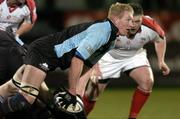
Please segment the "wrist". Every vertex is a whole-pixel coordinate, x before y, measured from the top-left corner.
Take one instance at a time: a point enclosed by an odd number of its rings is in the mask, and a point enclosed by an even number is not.
[[[164,60],[162,60],[158,61],[159,64],[163,64],[164,62]]]
[[[73,89],[69,89],[69,93],[73,95],[76,95],[76,91]]]

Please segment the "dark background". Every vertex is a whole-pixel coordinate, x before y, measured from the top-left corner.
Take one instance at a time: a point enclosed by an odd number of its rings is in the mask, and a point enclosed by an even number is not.
[[[161,75],[161,73],[158,69],[157,64],[157,60],[153,44],[149,44],[145,46],[148,52],[148,57],[154,72],[155,78],[155,86],[161,87],[165,86],[176,87],[174,86],[180,87],[180,49],[179,51],[180,45],[180,1],[178,0],[36,0],[38,18],[36,23],[33,29],[29,32],[21,37],[28,45],[33,41],[42,36],[56,32],[60,31],[64,28],[71,25],[94,20],[106,18],[108,8],[112,3],[119,2],[127,3],[130,2],[136,2],[142,5],[143,9],[144,9],[145,15],[148,15],[152,17],[162,26],[166,33],[167,41],[167,45],[166,60],[165,60],[171,69],[171,74],[165,77]],[[67,83],[66,78],[67,80],[67,71],[63,72],[60,70],[50,73],[47,77],[46,82],[51,86],[57,86],[61,83]],[[110,86],[121,86],[119,87],[133,86],[135,85],[134,81],[133,81],[125,75],[122,75],[121,79],[115,80],[111,82]]]

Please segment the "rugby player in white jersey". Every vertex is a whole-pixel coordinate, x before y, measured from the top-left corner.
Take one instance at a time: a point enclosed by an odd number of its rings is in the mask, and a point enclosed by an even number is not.
[[[146,50],[142,47],[146,44],[150,42],[154,42],[156,54],[157,54],[158,62],[159,69],[161,70],[163,75],[167,75],[171,72],[164,60],[165,56],[166,46],[165,34],[161,27],[151,18],[143,15],[143,11],[141,6],[137,4],[130,4],[134,10],[134,26],[129,32],[129,37],[123,36],[119,36],[117,39],[116,47],[112,50],[105,54],[94,68],[87,73],[81,77],[79,85],[77,91],[83,96],[83,100],[87,116],[92,110],[98,97],[104,90],[108,83],[108,79],[113,78],[119,78],[122,72],[128,74],[128,76],[132,78],[138,85],[133,95],[131,107],[128,119],[136,119],[140,111],[145,103],[149,97],[153,87],[154,79],[152,70],[146,55]],[[85,93],[84,94],[85,85],[89,78],[91,79],[86,88]]]
[[[36,8],[34,0],[0,0],[0,56],[4,56],[0,58],[0,84],[2,84],[11,78],[15,72],[23,63],[22,55],[24,55],[26,49],[24,48],[24,44],[19,37],[20,36],[25,33],[31,30],[35,22],[37,17],[36,12]]]

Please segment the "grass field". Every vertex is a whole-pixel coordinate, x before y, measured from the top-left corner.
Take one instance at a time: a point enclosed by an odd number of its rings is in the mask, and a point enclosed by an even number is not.
[[[143,109],[140,113],[138,119],[180,119],[180,88],[155,88],[154,87],[153,92],[150,97],[146,104],[144,105]],[[131,99],[133,93],[133,89],[121,88],[123,89],[107,89],[101,96],[95,107],[95,108],[90,114],[88,118],[89,119],[127,119],[128,116]]]

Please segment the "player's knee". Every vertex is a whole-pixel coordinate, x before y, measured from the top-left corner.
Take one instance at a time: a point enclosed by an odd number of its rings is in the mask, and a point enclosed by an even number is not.
[[[31,104],[33,104],[39,93],[39,90],[35,87],[31,86],[27,84],[23,84],[22,86],[21,84],[20,91],[21,89],[20,93],[24,96],[26,97],[27,101]]]
[[[147,78],[145,78],[139,86],[140,88],[144,90],[151,91],[154,84],[154,82],[153,78],[149,77]]]
[[[17,93],[17,94],[11,97],[9,97],[5,100],[4,101],[1,105],[1,109],[4,114],[6,114],[12,112],[20,111],[29,109],[31,106],[28,102],[24,97],[25,96],[23,96],[19,93]]]

